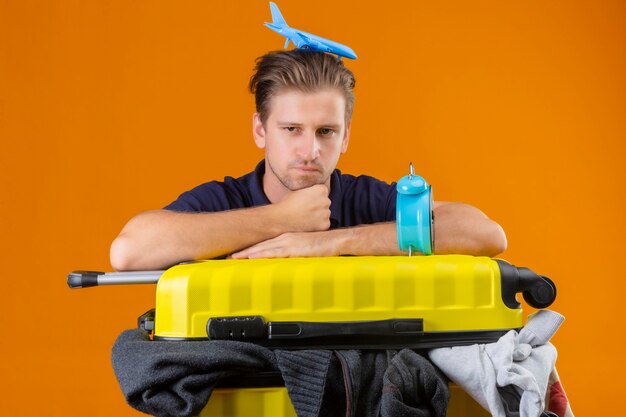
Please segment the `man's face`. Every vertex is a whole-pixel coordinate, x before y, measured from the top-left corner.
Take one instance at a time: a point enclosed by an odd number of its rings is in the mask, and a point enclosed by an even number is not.
[[[336,167],[340,154],[346,152],[349,136],[349,127],[345,120],[345,98],[338,90],[327,89],[312,93],[307,93],[291,89],[273,96],[270,102],[268,119],[263,125],[258,114],[254,114],[253,131],[256,145],[265,149],[266,169],[263,185],[268,198],[273,202],[279,201],[289,192],[319,184],[330,185],[330,175]]]

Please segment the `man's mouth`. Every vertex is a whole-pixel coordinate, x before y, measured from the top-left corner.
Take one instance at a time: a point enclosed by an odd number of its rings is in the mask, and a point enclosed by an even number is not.
[[[292,167],[294,169],[305,172],[318,172],[321,170],[317,167],[308,165],[297,165]]]

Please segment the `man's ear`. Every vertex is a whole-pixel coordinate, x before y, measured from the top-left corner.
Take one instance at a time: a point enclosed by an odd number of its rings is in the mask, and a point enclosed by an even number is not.
[[[347,150],[349,141],[351,124],[351,119],[347,124],[343,140],[342,141],[342,145],[341,152],[342,154],[346,152]]]
[[[261,120],[260,114],[257,112],[253,114],[253,135],[255,143],[259,149],[265,149],[265,129],[263,124]]]

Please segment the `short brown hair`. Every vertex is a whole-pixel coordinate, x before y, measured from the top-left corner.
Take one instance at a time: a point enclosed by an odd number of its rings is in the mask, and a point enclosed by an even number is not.
[[[327,53],[298,49],[270,52],[256,59],[254,73],[250,80],[249,87],[250,92],[255,95],[256,110],[260,115],[261,120],[264,124],[269,116],[269,105],[271,98],[282,90],[292,88],[305,92],[315,92],[327,88],[334,88],[343,93],[346,101],[346,121],[350,120],[354,105],[354,93],[355,79],[353,73],[335,56]]]

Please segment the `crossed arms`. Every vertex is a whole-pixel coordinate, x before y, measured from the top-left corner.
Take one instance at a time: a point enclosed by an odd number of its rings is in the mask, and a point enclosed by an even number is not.
[[[236,258],[360,255],[401,255],[397,242],[395,222],[382,223],[330,230],[330,202],[327,188],[323,185],[316,185],[311,187],[292,192],[279,202],[264,206],[220,212],[202,213],[185,213],[162,210],[149,211],[137,215],[128,222],[111,246],[111,264],[117,270],[139,270],[162,269],[183,261],[214,258],[227,255]],[[435,252],[439,254],[460,253],[475,255],[495,256],[506,249],[506,238],[503,229],[479,210],[469,205],[458,203],[435,202]]]

